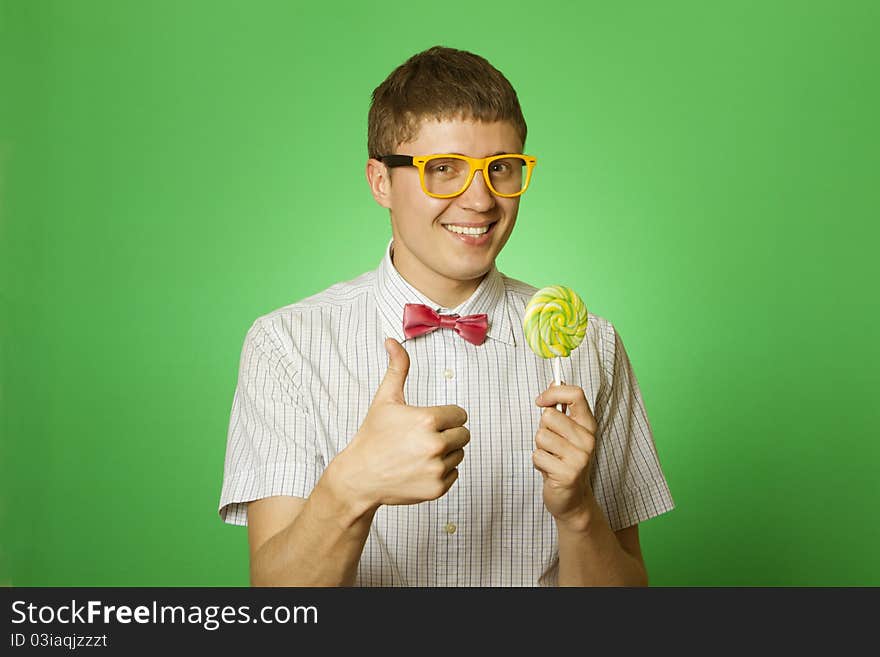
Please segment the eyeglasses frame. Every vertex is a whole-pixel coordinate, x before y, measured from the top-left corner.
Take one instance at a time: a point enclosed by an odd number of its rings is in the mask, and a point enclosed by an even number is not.
[[[425,194],[431,197],[441,199],[456,197],[464,193],[470,186],[477,170],[482,171],[484,180],[492,193],[497,196],[505,198],[513,198],[521,195],[528,189],[537,158],[520,153],[506,153],[483,158],[474,158],[457,154],[437,154],[418,156],[413,156],[398,154],[381,155],[375,158],[390,168],[404,166],[414,166],[418,169],[421,187]],[[427,162],[435,158],[453,158],[468,162],[470,169],[467,179],[461,191],[453,194],[440,195],[429,192],[425,182],[424,169]],[[504,194],[497,191],[493,186],[489,177],[488,168],[493,161],[511,157],[524,158],[527,168],[526,180],[522,189],[518,193],[510,194]]]

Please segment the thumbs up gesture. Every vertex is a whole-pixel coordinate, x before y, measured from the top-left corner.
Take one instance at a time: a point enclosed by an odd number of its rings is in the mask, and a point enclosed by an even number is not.
[[[389,356],[388,368],[361,426],[349,444],[333,461],[345,474],[346,485],[363,506],[412,504],[439,498],[447,492],[459,476],[457,467],[464,458],[464,446],[470,441],[470,431],[463,426],[467,420],[467,411],[456,405],[420,407],[407,405],[404,395],[404,387],[410,364],[408,353],[395,339],[387,338],[384,345]]]

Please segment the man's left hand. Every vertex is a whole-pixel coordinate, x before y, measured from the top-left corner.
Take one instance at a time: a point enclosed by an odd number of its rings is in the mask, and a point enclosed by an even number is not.
[[[536,405],[544,408],[535,439],[536,448],[533,454],[533,465],[542,475],[544,480],[543,499],[546,508],[556,519],[558,523],[574,529],[582,529],[589,523],[591,511],[595,505],[589,479],[589,470],[596,442],[597,424],[582,388],[571,385],[552,385],[536,399]],[[568,415],[554,407],[560,403],[568,405]]]

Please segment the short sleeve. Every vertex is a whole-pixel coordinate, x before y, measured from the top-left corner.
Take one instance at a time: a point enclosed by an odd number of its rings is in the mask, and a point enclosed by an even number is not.
[[[299,376],[291,357],[281,346],[271,326],[265,326],[259,318],[247,332],[241,354],[237,384],[235,389],[229,425],[219,510],[220,518],[228,524],[247,525],[247,502],[271,496],[286,495],[307,498],[323,471],[324,463],[316,444],[314,425],[297,383]]]
[[[610,322],[605,322],[600,340],[600,346],[603,375],[594,410],[598,428],[591,481],[595,498],[604,511],[612,530],[617,531],[674,509],[674,503],[661,467],[639,386],[621,338]]]

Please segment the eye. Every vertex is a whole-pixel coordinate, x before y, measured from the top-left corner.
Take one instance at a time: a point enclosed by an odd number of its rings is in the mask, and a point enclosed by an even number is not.
[[[461,162],[447,158],[443,159],[431,159],[426,166],[425,172],[433,176],[446,177],[451,177],[460,175],[464,168]]]

